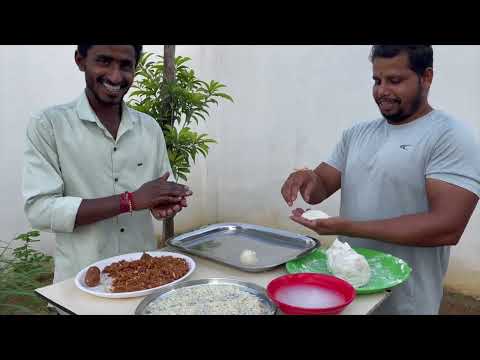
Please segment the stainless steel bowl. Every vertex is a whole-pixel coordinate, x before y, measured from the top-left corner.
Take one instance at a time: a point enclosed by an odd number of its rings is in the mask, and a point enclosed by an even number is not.
[[[209,279],[204,279],[181,282],[167,287],[158,292],[157,292],[146,297],[137,307],[135,311],[135,315],[145,315],[145,309],[150,303],[162,297],[165,297],[181,288],[205,285],[232,285],[237,286],[243,290],[259,298],[259,300],[267,307],[267,315],[273,315],[277,313],[277,308],[267,295],[265,289],[255,284],[232,279],[222,278],[207,278]]]

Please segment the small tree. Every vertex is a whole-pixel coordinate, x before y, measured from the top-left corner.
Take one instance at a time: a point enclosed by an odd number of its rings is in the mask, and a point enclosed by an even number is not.
[[[130,95],[128,103],[132,108],[152,116],[161,127],[165,138],[168,155],[174,178],[186,181],[192,164],[200,154],[206,158],[211,144],[216,143],[214,139],[208,137],[208,134],[200,134],[191,129],[194,122],[197,126],[201,120],[206,121],[209,115],[209,108],[212,103],[218,105],[218,100],[222,98],[233,102],[232,96],[220,90],[226,86],[214,80],[208,82],[198,79],[193,69],[189,68],[186,64],[192,58],[179,56],[175,57],[174,66],[170,66],[167,56],[174,57],[174,45],[165,45],[165,57],[146,52],[141,57],[138,64],[135,81],[132,87],[134,91]],[[173,218],[166,220],[164,224],[164,240],[173,236]],[[170,73],[174,68],[174,74]]]

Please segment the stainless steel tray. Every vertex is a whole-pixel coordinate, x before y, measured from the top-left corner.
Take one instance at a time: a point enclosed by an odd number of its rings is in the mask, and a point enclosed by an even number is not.
[[[248,292],[253,295],[257,296],[262,303],[267,307],[268,311],[267,315],[275,315],[277,311],[277,307],[270,299],[267,295],[265,289],[255,284],[231,279],[221,278],[210,278],[208,279],[194,280],[178,283],[167,287],[158,292],[157,292],[146,297],[137,307],[135,311],[135,315],[146,315],[145,312],[147,306],[152,302],[160,298],[168,295],[180,288],[207,285],[232,285],[240,287],[244,291]]]
[[[233,223],[222,223],[207,226],[199,229],[173,238],[167,241],[170,246],[180,249],[188,253],[213,260],[247,272],[260,272],[270,270],[289,261],[305,255],[319,246],[318,240],[302,235],[286,231],[251,224]],[[246,249],[255,251],[258,262],[253,265],[246,265],[240,262],[240,254]]]

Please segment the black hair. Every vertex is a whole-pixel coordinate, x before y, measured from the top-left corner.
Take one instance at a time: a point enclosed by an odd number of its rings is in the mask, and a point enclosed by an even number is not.
[[[407,53],[409,60],[409,68],[420,76],[423,75],[426,69],[433,66],[433,49],[431,45],[373,45],[370,54],[370,61],[373,62],[375,58],[379,57],[382,58],[391,58],[403,53]]]
[[[91,45],[81,44],[82,45],[77,45],[77,50],[82,57],[86,57],[88,52],[88,49],[95,45]],[[140,57],[142,53],[143,47],[142,45],[130,45],[134,47],[135,51],[136,60],[136,64],[138,64]]]

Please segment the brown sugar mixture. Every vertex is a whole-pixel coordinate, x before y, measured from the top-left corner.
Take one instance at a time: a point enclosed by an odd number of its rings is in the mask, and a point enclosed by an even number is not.
[[[153,257],[144,252],[142,256],[139,260],[127,261],[123,260],[111,264],[104,268],[102,272],[108,274],[112,280],[111,292],[127,292],[143,290],[153,288],[170,283],[184,276],[189,271],[189,267],[185,259],[177,258],[170,256]]]

